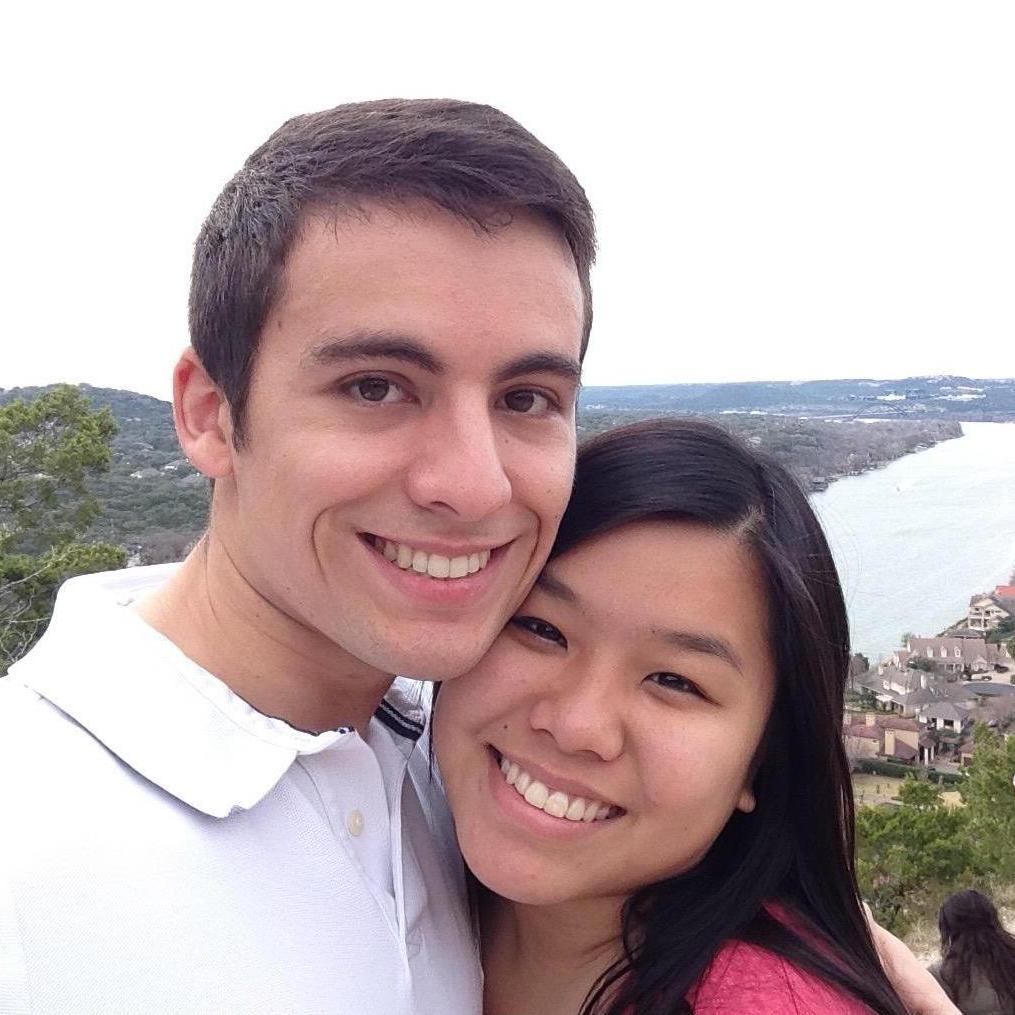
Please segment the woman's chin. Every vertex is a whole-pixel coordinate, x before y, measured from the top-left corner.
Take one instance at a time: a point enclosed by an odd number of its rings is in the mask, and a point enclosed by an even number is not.
[[[511,864],[499,863],[489,860],[472,862],[466,855],[466,861],[477,880],[488,890],[505,899],[522,905],[543,906],[558,904],[572,901],[583,894],[578,886],[561,883],[560,879],[554,877],[544,868],[524,868]]]

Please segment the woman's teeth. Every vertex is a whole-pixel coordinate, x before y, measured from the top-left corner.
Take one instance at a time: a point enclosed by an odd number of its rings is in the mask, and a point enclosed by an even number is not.
[[[373,537],[374,546],[380,551],[387,560],[404,570],[410,570],[438,579],[452,579],[466,577],[483,569],[489,562],[491,551],[487,549],[476,553],[452,557],[448,557],[415,549],[407,545]]]
[[[530,805],[554,817],[576,822],[591,822],[608,818],[617,813],[617,809],[600,801],[576,796],[572,797],[559,790],[552,790],[540,781],[534,779],[516,763],[502,756],[500,763],[500,769],[506,781]]]

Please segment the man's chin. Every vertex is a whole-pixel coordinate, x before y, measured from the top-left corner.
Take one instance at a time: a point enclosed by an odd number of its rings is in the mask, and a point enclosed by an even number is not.
[[[472,651],[463,651],[459,644],[451,654],[435,651],[433,644],[428,644],[424,650],[401,652],[391,658],[391,662],[405,664],[386,669],[387,671],[422,681],[437,682],[452,680],[467,673],[476,666],[492,643],[492,638],[489,643],[478,644]],[[443,635],[441,639],[446,639],[448,635]]]

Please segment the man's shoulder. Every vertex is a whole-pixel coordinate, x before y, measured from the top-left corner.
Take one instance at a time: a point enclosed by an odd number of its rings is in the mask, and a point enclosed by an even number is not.
[[[27,747],[33,754],[46,746],[46,742],[50,737],[60,736],[64,727],[72,723],[67,717],[37,692],[13,676],[0,679],[0,752],[20,758],[19,769],[28,761],[24,753]]]
[[[45,697],[13,676],[0,678],[0,797],[10,803],[14,796],[51,790],[50,782],[65,785],[77,781],[76,775],[91,756],[105,766],[109,764],[108,753],[92,735]]]
[[[80,842],[78,831],[104,818],[96,812],[95,802],[129,778],[120,765],[87,731],[48,700],[13,676],[0,678],[0,813],[4,813],[4,832],[0,846],[0,882],[35,883],[37,871],[47,866],[39,858],[60,856],[59,865],[77,865]],[[114,789],[113,796],[121,797],[123,793]]]

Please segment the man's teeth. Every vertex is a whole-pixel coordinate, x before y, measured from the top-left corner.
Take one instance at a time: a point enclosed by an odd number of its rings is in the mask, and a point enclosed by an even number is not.
[[[528,804],[554,817],[576,822],[591,822],[608,818],[614,813],[614,808],[598,800],[572,797],[559,790],[552,790],[540,781],[534,779],[516,763],[510,761],[505,757],[501,757],[500,768],[505,779]]]
[[[490,558],[490,550],[450,558],[442,555],[416,550],[405,544],[378,539],[374,542],[386,559],[404,570],[411,570],[437,579],[460,578],[473,574],[485,568]]]

